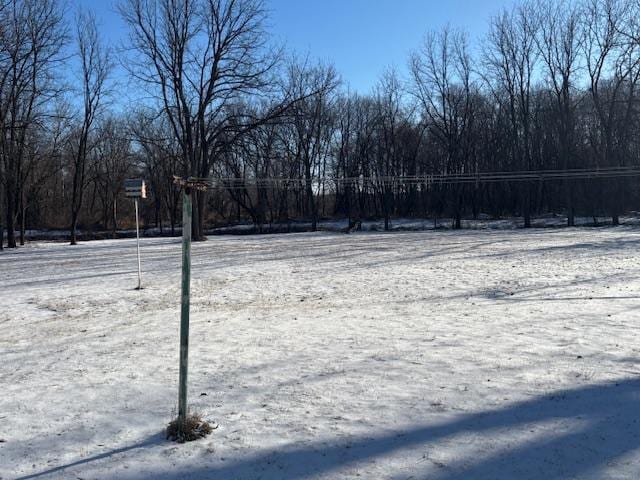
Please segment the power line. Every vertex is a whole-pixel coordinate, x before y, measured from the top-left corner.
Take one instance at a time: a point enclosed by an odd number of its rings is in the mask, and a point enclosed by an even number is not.
[[[440,185],[493,183],[510,182],[539,182],[556,180],[595,179],[640,177],[640,167],[613,167],[590,169],[534,170],[507,172],[503,171],[495,172],[436,174],[413,176],[366,176],[336,178],[332,177],[315,177],[311,179],[283,177],[267,177],[263,178],[255,177],[244,178],[224,177],[188,178],[189,183],[201,185],[202,189],[213,190],[240,190],[248,188],[261,188],[274,187],[285,188],[306,186],[311,185],[312,188],[324,186],[346,187],[351,186],[359,187],[372,186],[421,186],[428,187]]]

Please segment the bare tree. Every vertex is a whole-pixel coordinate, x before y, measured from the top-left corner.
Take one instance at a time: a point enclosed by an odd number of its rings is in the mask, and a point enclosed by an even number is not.
[[[601,166],[624,165],[623,149],[618,141],[622,138],[627,138],[632,125],[632,107],[640,74],[640,59],[638,42],[622,32],[633,32],[631,21],[637,16],[638,10],[630,0],[589,0],[585,6],[583,15],[585,36],[583,47],[585,61],[589,79],[589,91],[597,124],[590,143],[596,153],[597,165]],[[610,205],[613,225],[618,225],[621,207],[622,183],[615,180],[609,193],[611,197]]]
[[[472,146],[470,142],[474,119],[474,104],[473,100],[475,88],[472,78],[472,69],[466,34],[447,27],[441,31],[427,34],[421,49],[411,57],[410,65],[412,88],[412,92],[422,106],[423,121],[427,122],[430,132],[441,146],[443,163],[440,170],[446,173],[462,173],[466,167],[465,159],[470,157]],[[454,188],[453,208],[456,228],[461,228],[462,190],[457,184]]]
[[[584,39],[579,5],[571,0],[544,0],[537,7],[541,14],[540,30],[536,40],[546,71],[546,76],[555,104],[557,116],[558,147],[563,169],[574,167],[576,141],[575,135],[576,123],[576,110],[579,99],[576,93],[577,79],[581,66],[580,52]],[[574,187],[569,179],[565,184],[568,223],[569,227],[575,225],[575,210]]]
[[[131,71],[161,103],[183,157],[183,176],[209,177],[215,154],[227,147],[235,134],[229,134],[229,128],[237,128],[234,111],[231,106],[245,96],[263,93],[271,81],[269,74],[276,64],[278,56],[268,49],[268,37],[265,30],[266,10],[261,0],[129,0],[120,4],[121,15],[130,28],[131,47],[139,56],[140,60],[131,62]],[[197,240],[204,240],[203,227],[206,197],[205,193],[198,193],[194,205],[193,237]]]
[[[156,225],[162,231],[162,221],[168,218],[171,234],[175,236],[175,228],[179,219],[178,214],[179,203],[181,198],[179,190],[172,181],[173,175],[182,170],[182,165],[180,148],[175,144],[174,137],[165,117],[154,111],[147,110],[136,113],[130,121],[129,128],[133,141],[138,145],[138,156],[150,185],[153,195],[156,221]]]
[[[71,208],[70,245],[77,245],[77,226],[87,180],[86,172],[87,168],[87,159],[90,148],[89,142],[93,126],[103,104],[104,97],[107,92],[107,82],[112,66],[109,49],[104,46],[99,36],[95,17],[90,13],[80,11],[77,16],[77,39],[78,53],[81,63],[81,80],[83,105],[80,124],[78,131],[72,167],[73,177]]]
[[[25,147],[25,164],[26,180],[23,186],[19,207],[20,227],[20,244],[25,245],[27,211],[36,207],[42,213],[47,210],[41,205],[41,195],[51,180],[62,174],[64,166],[62,160],[64,144],[68,134],[68,118],[65,114],[65,105],[62,101],[50,114],[46,129],[42,128],[30,129]]]
[[[102,222],[105,229],[111,228],[112,237],[116,238],[118,223],[118,198],[123,189],[124,180],[134,171],[134,158],[129,137],[126,130],[127,126],[125,119],[111,116],[102,121],[96,130],[97,136],[95,147],[90,155],[91,165],[91,180],[96,186],[95,190],[100,198],[102,210]]]
[[[29,169],[25,164],[27,144],[33,128],[38,128],[43,117],[46,113],[47,105],[59,92],[54,79],[53,70],[61,60],[61,51],[66,41],[62,12],[56,0],[17,0],[0,4],[0,124],[3,128],[0,137],[0,160],[3,174],[0,178],[5,193],[5,215],[7,227],[7,242],[9,247],[16,248],[15,223],[19,213],[24,206],[24,187],[29,175]]]
[[[330,152],[333,131],[335,92],[340,81],[333,66],[320,64],[310,68],[304,63],[292,62],[289,67],[289,81],[295,97],[302,99],[294,104],[290,111],[292,116],[291,131],[294,156],[301,168],[299,176],[305,180],[305,195],[307,211],[312,220],[312,230],[316,232],[318,219],[318,206],[316,201],[317,191],[317,178],[321,176],[322,166]]]
[[[531,146],[532,114],[532,84],[539,55],[536,45],[536,36],[538,32],[538,15],[532,3],[525,2],[518,5],[511,11],[505,11],[499,16],[492,19],[488,39],[488,47],[485,51],[485,64],[494,96],[497,102],[506,104],[510,127],[510,138],[512,162],[512,168],[527,170],[533,169]],[[530,186],[527,182],[524,189],[523,207],[525,228],[531,227],[531,195]]]
[[[403,117],[400,80],[396,71],[390,69],[381,78],[375,90],[377,113],[378,146],[377,151],[377,175],[383,179],[380,183],[382,198],[382,203],[384,219],[384,227],[386,231],[390,230],[390,218],[395,185],[391,180],[392,177],[403,173],[399,167],[399,131]]]
[[[337,178],[355,178],[371,176],[373,168],[369,160],[373,157],[375,148],[375,136],[378,125],[378,109],[373,99],[353,94],[347,94],[346,98],[342,99],[339,104],[339,113],[337,127],[337,160],[335,165],[334,174]],[[346,213],[349,221],[349,230],[356,228],[360,224],[362,215],[365,209],[368,185],[359,182],[348,183],[343,186],[337,184],[338,201],[336,207],[337,211]]]

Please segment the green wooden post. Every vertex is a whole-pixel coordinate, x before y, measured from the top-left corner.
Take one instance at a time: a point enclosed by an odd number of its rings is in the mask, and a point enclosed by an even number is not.
[[[191,245],[192,200],[190,188],[185,187],[183,197],[183,230],[182,235],[183,239],[182,250],[182,285],[181,308],[180,343],[179,393],[178,419],[179,429],[183,426],[187,417],[187,382],[188,360],[189,328],[190,294]]]

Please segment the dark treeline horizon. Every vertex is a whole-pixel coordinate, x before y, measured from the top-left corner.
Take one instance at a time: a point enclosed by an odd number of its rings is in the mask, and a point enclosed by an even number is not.
[[[385,69],[371,93],[352,93],[332,64],[299,57],[272,43],[266,5],[260,0],[121,0],[117,6],[130,34],[122,49],[113,48],[90,12],[78,11],[73,22],[66,21],[61,0],[0,0],[0,220],[9,247],[24,243],[26,229],[68,229],[74,245],[78,229],[116,231],[131,224],[132,205],[124,197],[123,181],[134,176],[145,178],[152,194],[143,207],[145,222],[173,234],[180,222],[181,194],[172,176],[237,179],[229,187],[195,194],[193,238],[203,239],[206,226],[251,220],[257,227],[306,218],[315,230],[320,218],[348,218],[353,225],[363,218],[383,218],[388,229],[394,217],[449,217],[459,229],[463,218],[521,216],[527,228],[536,214],[565,214],[570,227],[577,216],[608,217],[615,226],[624,212],[639,208],[638,178],[596,179],[432,185],[403,184],[385,179],[437,175],[638,166],[639,149],[640,2],[636,0],[525,0],[489,19],[488,33],[479,48],[472,48],[467,33],[447,26],[428,33],[407,60],[407,74]],[[138,103],[115,109],[114,67],[117,61],[126,67],[130,87],[145,93]],[[71,67],[78,70],[74,84],[61,80]],[[339,182],[346,178],[368,178],[368,182]],[[281,181],[262,185],[254,181],[267,178]]]

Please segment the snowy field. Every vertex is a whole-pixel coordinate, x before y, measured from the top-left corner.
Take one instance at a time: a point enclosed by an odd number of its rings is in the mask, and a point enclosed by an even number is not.
[[[177,404],[180,248],[178,239],[149,239],[142,242],[145,291],[135,291],[135,240],[101,241],[78,245],[38,243],[0,255],[0,479],[280,479],[545,479],[640,479],[640,229],[622,228],[586,229],[340,234],[332,233],[216,238],[194,246],[192,325],[190,359],[190,404],[220,428],[203,441],[182,445],[166,442],[162,433]]]

